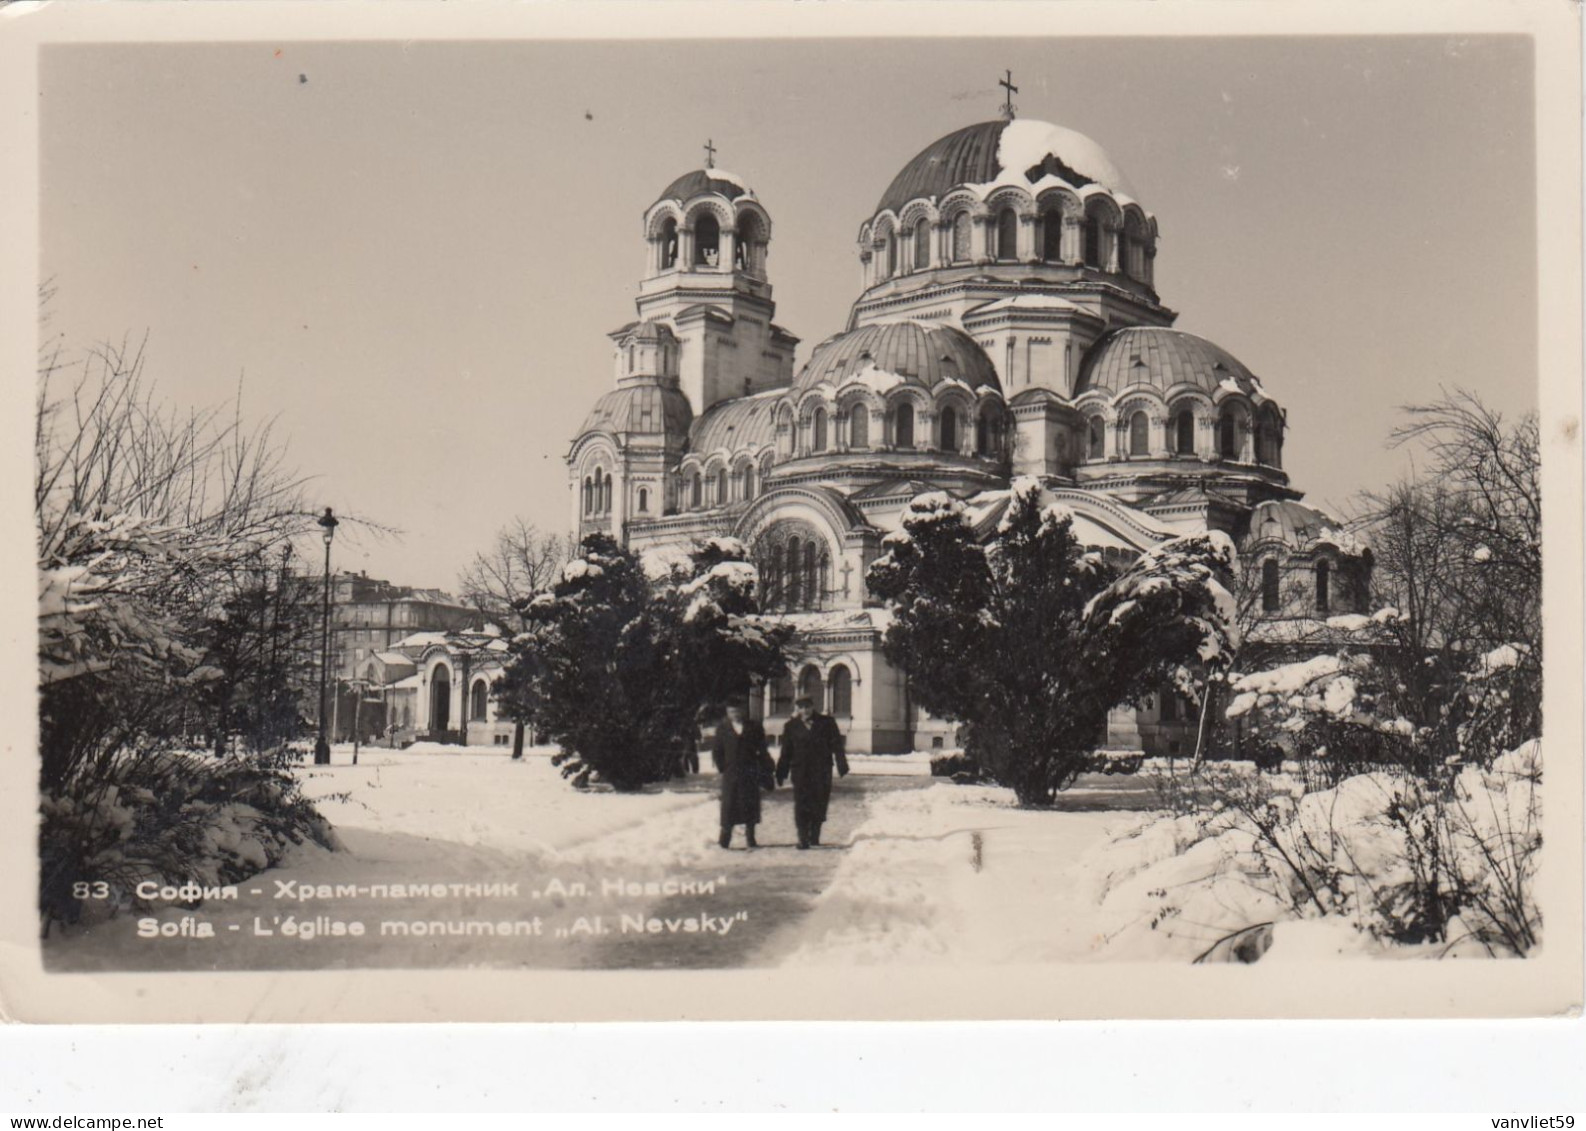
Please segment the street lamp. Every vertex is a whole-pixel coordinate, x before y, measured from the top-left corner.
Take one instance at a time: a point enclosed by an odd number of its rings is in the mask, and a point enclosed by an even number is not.
[[[320,684],[318,737],[315,745],[314,762],[317,766],[330,764],[330,747],[326,733],[327,710],[327,687],[330,659],[330,626],[331,592],[330,555],[331,546],[338,521],[334,516],[331,508],[327,507],[323,516],[317,520],[323,531],[325,551],[324,599],[322,629],[322,660]]]

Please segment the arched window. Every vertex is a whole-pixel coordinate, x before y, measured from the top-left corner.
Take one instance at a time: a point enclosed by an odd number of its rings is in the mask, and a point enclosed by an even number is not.
[[[817,407],[814,413],[812,424],[812,437],[811,450],[815,452],[824,452],[827,447],[827,416],[824,408]]]
[[[1130,455],[1135,457],[1149,455],[1149,424],[1147,414],[1143,411],[1137,411],[1130,418],[1129,424],[1130,446]]]
[[[853,450],[863,450],[869,447],[868,429],[869,423],[869,408],[863,404],[857,404],[849,412],[849,448]]]
[[[958,451],[957,418],[956,411],[950,406],[943,408],[940,418],[940,449],[945,452],[954,452]]]
[[[818,669],[812,665],[808,665],[801,671],[798,686],[799,697],[807,697],[813,700],[817,711],[825,707],[821,676]]]
[[[1105,421],[1100,415],[1089,417],[1087,444],[1087,458],[1093,460],[1100,460],[1104,458],[1105,446]]]
[[[975,449],[978,454],[985,455],[989,453],[988,434],[988,418],[983,412],[976,419]]]
[[[1175,451],[1181,455],[1193,455],[1195,451],[1194,420],[1193,413],[1189,410],[1183,410],[1175,418]]]
[[[719,259],[720,225],[714,216],[707,214],[695,221],[694,236],[694,254],[693,258],[695,266],[717,266]]]
[[[997,219],[997,259],[1002,260],[1017,260],[1017,244],[1018,220],[1013,208],[1004,208],[999,213]]]
[[[583,514],[588,515],[593,513],[594,503],[593,481],[591,477],[586,476],[583,482]]]
[[[1237,423],[1232,413],[1225,413],[1219,418],[1218,427],[1218,454],[1225,459],[1236,459],[1238,455],[1238,446]]]
[[[897,274],[898,266],[898,244],[895,235],[889,234],[886,239],[887,278],[891,278]]]
[[[489,692],[487,680],[479,679],[473,685],[470,700],[469,718],[473,720],[482,721],[486,719]]]
[[[724,505],[730,500],[729,489],[729,479],[727,469],[723,467],[718,470],[716,478],[716,505]]]
[[[1099,269],[1105,267],[1105,260],[1103,239],[1104,233],[1100,215],[1092,215],[1086,218],[1084,233],[1084,261],[1086,266]]]
[[[805,608],[817,608],[821,601],[821,593],[819,583],[817,549],[812,539],[804,544],[803,555],[803,596]]]
[[[833,667],[829,675],[830,699],[830,713],[836,718],[849,718],[852,714],[852,676],[847,667],[841,663]]]
[[[769,552],[765,557],[765,564],[762,568],[762,609],[767,610],[772,608],[781,600],[783,581],[785,570],[783,555],[785,547],[777,545],[771,547]]]
[[[915,225],[913,237],[914,257],[914,270],[924,270],[930,266],[930,225],[928,221],[922,220]]]
[[[661,233],[661,263],[662,269],[670,269],[676,266],[678,255],[678,234],[677,223],[674,218],[668,218],[663,225]]]
[[[747,501],[755,498],[756,490],[755,469],[751,463],[743,468],[743,498]]]
[[[1315,597],[1316,609],[1320,612],[1328,612],[1330,607],[1330,564],[1327,560],[1317,561],[1315,568],[1315,582],[1316,586]]]
[[[1280,602],[1279,579],[1279,566],[1277,560],[1273,558],[1266,558],[1262,564],[1262,607],[1265,612],[1274,612],[1278,610]]]
[[[912,405],[906,401],[899,404],[895,414],[894,437],[894,447],[900,449],[912,449],[914,445],[914,411]]]
[[[1060,209],[1050,209],[1042,215],[1042,259],[1047,262],[1061,262],[1062,214]]]
[[[640,487],[637,494],[637,508],[639,512],[644,513],[648,512],[648,489],[644,487]]]
[[[788,609],[800,608],[802,593],[802,582],[801,560],[802,544],[800,538],[794,537],[789,539],[786,545],[786,570],[785,589],[786,605]]]
[[[703,482],[701,474],[697,471],[691,476],[690,493],[690,505],[695,508],[703,506]]]
[[[952,250],[951,257],[953,262],[967,262],[971,256],[971,219],[967,211],[961,211],[953,218],[952,235]]]

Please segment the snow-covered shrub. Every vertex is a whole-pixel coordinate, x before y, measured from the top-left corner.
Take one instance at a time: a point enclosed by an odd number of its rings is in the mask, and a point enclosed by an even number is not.
[[[991,780],[1013,789],[1022,805],[1046,806],[1084,770],[1112,707],[1145,698],[1187,665],[1216,665],[1230,655],[1237,636],[1232,620],[1235,604],[1223,582],[1233,575],[1234,549],[1227,537],[1217,532],[1172,539],[1120,573],[1074,536],[1072,513],[1046,495],[1038,480],[1018,478],[994,532],[983,542],[967,519],[964,504],[941,492],[924,493],[911,502],[901,531],[888,536],[866,579],[870,592],[889,604],[893,617],[883,642],[887,658],[906,672],[916,701],[933,714],[966,723],[966,751]]]
[[[628,791],[678,774],[697,739],[702,717],[716,717],[727,700],[748,693],[754,680],[768,678],[783,668],[782,648],[790,633],[784,626],[761,620],[756,603],[757,576],[737,539],[712,537],[684,559],[646,563],[603,534],[586,537],[554,586],[517,605],[528,628],[514,640],[499,698],[506,711],[554,739],[563,748],[554,760],[577,788],[601,784]]]
[[[1540,747],[1532,741],[1481,766],[1468,767],[1447,783],[1434,783],[1397,769],[1353,775],[1327,788],[1309,789],[1301,776],[1258,774],[1249,765],[1210,766],[1180,787],[1178,809],[1150,822],[1103,850],[1104,904],[1138,909],[1147,929],[1180,936],[1191,952],[1275,920],[1339,917],[1382,945],[1430,944],[1434,954],[1471,953],[1525,955],[1540,938],[1540,914],[1532,891],[1540,840]]]
[[[42,862],[40,908],[45,924],[77,922],[90,908],[109,913],[140,906],[136,893],[138,883],[211,886],[235,883],[277,863],[292,846],[311,841],[329,849],[339,847],[330,825],[302,795],[297,779],[286,769],[287,753],[219,760],[189,753],[127,751],[93,777],[44,794],[41,801],[40,857]],[[106,884],[107,899],[85,899],[82,884]]]

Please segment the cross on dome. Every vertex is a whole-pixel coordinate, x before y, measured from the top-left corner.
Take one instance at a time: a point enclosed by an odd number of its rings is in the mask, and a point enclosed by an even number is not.
[[[704,147],[706,154],[705,166],[707,169],[714,168],[714,157],[716,153],[716,148],[713,144],[713,140],[708,138]]]
[[[1012,102],[1012,95],[1018,92],[1019,88],[1011,82],[1011,70],[1006,70],[1004,79],[1000,80],[998,84],[1004,88],[1006,93],[1004,103],[1001,109],[1004,117],[1011,121],[1015,118],[1016,108]]]

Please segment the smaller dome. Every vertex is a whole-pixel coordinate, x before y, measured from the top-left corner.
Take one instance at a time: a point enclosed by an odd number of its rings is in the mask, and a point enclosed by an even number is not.
[[[1291,550],[1307,551],[1321,541],[1336,545],[1343,539],[1337,523],[1323,512],[1292,500],[1269,500],[1258,504],[1251,513],[1249,533],[1245,541],[1247,546],[1276,539]]]
[[[677,178],[657,197],[656,204],[667,200],[681,202],[705,193],[717,193],[732,201],[744,196],[752,197],[753,193],[744,180],[734,174],[718,168],[710,168],[691,171]]]
[[[867,383],[878,392],[904,381],[930,388],[948,381],[958,381],[974,390],[986,386],[1001,392],[1000,382],[990,358],[967,334],[951,326],[913,320],[869,325],[834,336],[819,344],[795,381],[794,391],[801,391],[826,382],[837,388],[856,381]]]
[[[659,435],[666,434],[681,436],[687,433],[692,419],[692,411],[686,397],[679,390],[654,384],[646,384],[620,388],[604,394],[596,403],[579,431],[579,435],[600,431]]]
[[[774,408],[785,391],[779,388],[748,396],[724,400],[709,408],[693,422],[689,437],[689,450],[704,456],[720,449],[735,453],[747,450],[753,452],[775,443]]]
[[[1267,398],[1260,382],[1242,362],[1216,344],[1187,332],[1157,327],[1130,327],[1113,330],[1101,336],[1086,354],[1075,389],[1075,396],[1097,389],[1116,394],[1126,388],[1144,384],[1163,393],[1176,386],[1190,385],[1208,393],[1234,390],[1259,401]]]

